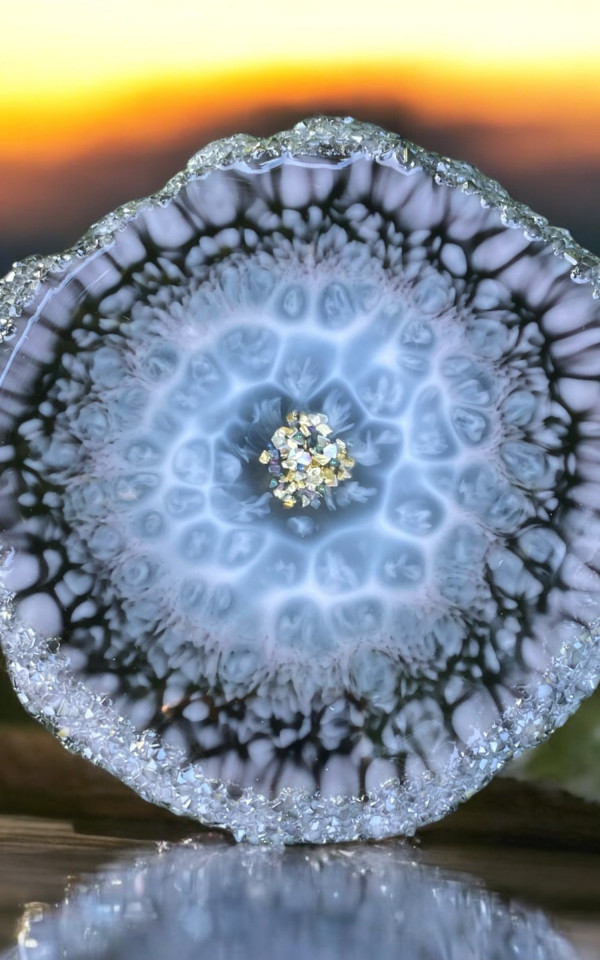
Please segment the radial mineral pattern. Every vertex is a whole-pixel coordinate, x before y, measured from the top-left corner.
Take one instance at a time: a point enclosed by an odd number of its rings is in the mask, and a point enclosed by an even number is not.
[[[207,147],[158,196],[126,206],[97,225],[66,255],[18,264],[1,287],[4,344],[0,347],[0,514],[4,600],[3,647],[21,702],[77,751],[121,777],[146,797],[253,841],[341,840],[406,832],[442,815],[484,783],[514,754],[546,737],[599,680],[600,309],[597,260],[469,166],[432,155],[391,134],[354,121],[319,118],[264,142],[240,136]]]

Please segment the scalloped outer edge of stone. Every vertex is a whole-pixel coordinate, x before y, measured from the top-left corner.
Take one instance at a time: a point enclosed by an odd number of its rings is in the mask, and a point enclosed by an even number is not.
[[[192,156],[185,169],[169,180],[162,190],[150,196],[124,204],[95,223],[74,246],[60,254],[43,257],[35,255],[16,263],[0,282],[0,344],[12,332],[14,323],[25,305],[33,299],[40,284],[49,273],[60,273],[70,268],[74,261],[81,260],[110,243],[119,230],[147,207],[167,204],[188,182],[216,170],[242,163],[252,170],[275,166],[284,158],[305,158],[343,161],[362,154],[381,161],[394,160],[405,171],[421,168],[439,183],[479,196],[483,206],[499,209],[503,223],[509,228],[521,228],[528,239],[549,243],[556,255],[565,258],[571,266],[571,279],[577,283],[590,283],[593,298],[600,299],[600,259],[577,244],[567,229],[550,226],[546,219],[512,198],[500,184],[481,173],[469,163],[448,158],[427,150],[398,135],[387,132],[377,126],[349,118],[316,116],[300,122],[291,129],[263,139],[240,134],[211,143]]]
[[[131,722],[116,713],[109,698],[95,694],[69,673],[69,660],[51,649],[51,645],[16,622],[9,593],[0,597],[0,619],[4,621],[2,645],[13,684],[23,707],[35,716],[69,749],[113,774],[147,800],[212,827],[229,830],[236,840],[259,844],[325,843],[376,840],[398,835],[412,836],[422,825],[441,819],[485,786],[509,760],[544,740],[576,710],[582,698],[589,696],[600,682],[600,624],[562,648],[549,666],[536,690],[521,699],[472,747],[455,751],[442,774],[429,773],[412,781],[391,780],[363,798],[325,797],[287,789],[272,800],[247,787],[233,799],[227,785],[203,778],[200,763],[192,766],[179,749],[160,743],[153,733],[138,734]]]

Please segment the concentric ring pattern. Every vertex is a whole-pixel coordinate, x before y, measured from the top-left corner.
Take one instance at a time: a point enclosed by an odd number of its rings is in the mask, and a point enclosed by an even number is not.
[[[31,671],[17,648],[23,639],[75,689],[121,719],[125,739],[98,751],[66,722],[66,736],[150,797],[179,809],[169,792],[183,781],[215,792],[189,800],[186,810],[251,838],[283,831],[284,839],[324,839],[395,832],[436,816],[485,779],[511,754],[561,722],[597,679],[598,436],[599,306],[566,253],[564,232],[533,237],[517,217],[511,223],[496,184],[458,186],[399,149],[403,142],[340,120],[297,127],[295,150],[230,142],[227,153],[180,179],[165,195],[121,212],[114,235],[93,230],[79,257],[45,274],[4,344],[0,386],[1,492],[5,587],[14,624],[4,642],[21,695],[38,715],[45,710],[25,690]],[[309,506],[283,507],[260,455],[292,410],[323,415],[354,461],[351,475]],[[127,738],[161,751],[166,794],[126,766]],[[56,689],[46,716],[56,727]],[[354,812],[332,827],[344,803]],[[564,662],[562,692],[552,678]],[[247,830],[255,814],[269,822]]]

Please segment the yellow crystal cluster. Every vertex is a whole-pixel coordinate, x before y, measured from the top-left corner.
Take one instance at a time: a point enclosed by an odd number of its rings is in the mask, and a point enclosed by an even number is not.
[[[271,491],[287,510],[295,506],[318,508],[323,497],[341,482],[351,478],[351,470],[356,461],[348,455],[346,441],[331,438],[332,430],[325,414],[291,411],[286,418],[286,424],[277,428],[266,449],[261,452],[258,460],[268,467],[268,472],[272,475],[269,484]]]

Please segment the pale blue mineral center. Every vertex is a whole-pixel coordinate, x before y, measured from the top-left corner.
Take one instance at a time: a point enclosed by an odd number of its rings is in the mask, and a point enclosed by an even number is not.
[[[5,336],[0,352],[0,518],[5,599],[3,644],[22,701],[76,749],[152,799],[253,840],[328,840],[411,832],[483,784],[512,754],[546,736],[598,682],[600,404],[600,304],[574,265],[582,254],[564,231],[554,231],[471,168],[440,159],[365,125],[322,119],[264,143],[236,138],[206,149],[161,195],[117,211],[65,257],[26,263],[3,285]]]

